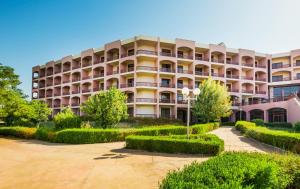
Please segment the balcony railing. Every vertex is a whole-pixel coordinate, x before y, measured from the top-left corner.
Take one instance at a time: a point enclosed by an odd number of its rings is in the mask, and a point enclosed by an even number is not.
[[[136,102],[140,102],[151,103],[156,103],[157,101],[157,99],[155,98],[136,98]]]
[[[242,66],[251,67],[253,67],[253,64],[251,63],[243,63]]]
[[[96,91],[104,90],[104,87],[97,87],[93,88],[94,93]]]
[[[239,63],[237,62],[230,61],[226,61],[226,64],[239,65]]]
[[[92,62],[90,61],[91,62],[86,62],[82,64],[82,67],[85,67],[92,66]]]
[[[45,73],[41,73],[39,77],[41,77],[39,78],[45,77]]]
[[[272,64],[272,69],[276,69],[285,68],[291,67],[291,65],[289,64]]]
[[[141,66],[137,66],[136,69],[139,70],[152,71],[157,71],[157,67]]]
[[[69,80],[64,80],[63,83],[69,83],[71,81]]]
[[[134,99],[132,98],[127,98],[127,103],[133,103],[134,101]]]
[[[66,72],[71,70],[69,66],[68,68],[63,68],[63,72]]]
[[[160,87],[169,88],[175,88],[175,84],[174,84],[160,83]]]
[[[54,73],[56,74],[61,73],[61,70],[55,70]]]
[[[73,89],[72,94],[76,94],[80,93],[80,90],[74,90]]]
[[[136,82],[136,86],[150,87],[157,87],[157,83],[147,82]]]
[[[53,107],[60,107],[60,104],[54,104]]]
[[[95,78],[104,77],[104,73],[96,73],[92,76]]]
[[[72,82],[76,82],[81,80],[80,79],[79,77],[77,78],[72,78]]]
[[[39,88],[45,88],[45,85],[39,85]]]
[[[107,57],[107,61],[111,61],[119,59],[119,55],[115,56]]]
[[[249,76],[242,76],[242,79],[245,80],[253,80],[253,77]]]
[[[212,73],[210,74],[214,77],[224,77],[224,74],[218,73]]]
[[[82,77],[83,80],[90,79],[93,77],[91,76],[86,76]]]
[[[69,91],[65,91],[61,94],[65,95],[69,95],[71,93]]]
[[[195,56],[195,60],[205,61],[209,61],[209,59],[207,58],[199,57]]]
[[[146,50],[137,50],[136,54],[137,52],[137,55],[141,54],[150,55],[157,55],[157,52],[156,51]]]
[[[289,77],[280,77],[282,78],[277,77],[276,78],[272,78],[272,82],[276,82],[285,81],[289,81],[292,79]]]
[[[108,85],[107,88],[108,90],[112,88],[119,88],[118,85]]]
[[[113,71],[109,71],[107,72],[107,76],[112,75],[118,74],[120,72],[117,70]]]
[[[53,84],[51,83],[47,83],[46,86],[48,87],[49,86],[53,86]]]
[[[227,73],[226,78],[239,79],[239,75],[228,75]]]
[[[62,103],[62,106],[65,107],[69,106],[69,103]]]
[[[52,97],[52,94],[46,94],[46,97]]]
[[[71,105],[74,106],[79,106],[81,104],[78,102],[72,102]]]
[[[122,53],[121,58],[130,57],[128,56],[133,56],[134,54],[134,52],[130,52],[130,53],[123,54]]]
[[[53,75],[53,71],[51,72],[47,72],[47,76],[49,76]]]
[[[271,98],[269,99],[265,99],[253,101],[247,102],[243,102],[242,105],[248,105],[259,104],[268,103],[277,102],[286,101],[290,99],[291,98],[293,97],[285,96],[280,96],[278,97]]]
[[[72,66],[72,70],[77,69],[82,67],[79,65],[74,65],[76,66]]]
[[[255,64],[255,67],[260,68],[266,68],[266,65],[261,65],[257,64],[256,66]]]
[[[253,94],[253,90],[248,90],[244,89],[243,88],[242,93],[249,93]]]
[[[266,78],[264,78],[256,77],[255,80],[257,81],[261,81],[266,82]]]
[[[125,84],[121,84],[120,87],[123,88],[134,87],[134,83],[129,83]]]
[[[171,73],[175,73],[175,70],[171,68],[160,68],[160,72],[166,72]]]
[[[193,89],[193,86],[191,85],[185,85],[178,83],[177,84],[177,88],[182,88],[186,87],[190,89]]]
[[[180,104],[187,104],[187,101],[182,99],[177,99],[177,103]]]
[[[209,74],[210,73],[206,72],[195,71],[195,75],[204,76],[209,76]]]
[[[297,62],[295,63],[294,64],[295,67],[300,66],[300,62]]]
[[[54,96],[61,96],[61,93],[54,93]]]
[[[224,64],[224,60],[216,59],[211,59],[211,62],[217,63],[221,63]]]
[[[56,81],[55,80],[54,85],[60,85],[61,83],[61,81]]]
[[[39,97],[40,98],[45,98],[45,95],[44,94],[40,94]]]
[[[160,51],[160,55],[163,56],[171,57],[175,57],[177,56],[173,53],[161,52]]]
[[[268,93],[266,91],[262,91],[256,90],[255,93],[258,94],[264,94],[264,95]]]
[[[185,70],[179,69],[178,68],[177,73],[189,74],[193,74],[193,71],[191,70]]]
[[[121,69],[121,73],[133,72],[134,71],[134,67],[130,67],[126,69]]]
[[[169,99],[160,99],[159,102],[162,103],[169,103],[174,104],[175,102],[175,100]]]
[[[93,91],[90,89],[82,89],[82,93],[87,93]]]
[[[177,58],[188,59],[193,60],[193,56],[189,55],[177,54]]]

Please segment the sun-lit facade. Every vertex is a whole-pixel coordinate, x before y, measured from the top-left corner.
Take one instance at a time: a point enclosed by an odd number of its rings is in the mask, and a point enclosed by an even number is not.
[[[56,61],[50,61],[44,65],[32,67],[32,99],[43,99],[53,110],[53,116],[66,106],[70,106],[74,112],[80,115],[80,104],[87,100],[89,96],[99,91],[115,87],[123,91],[127,96],[128,113],[132,116],[141,117],[165,117],[186,120],[187,105],[181,93],[182,87],[188,87],[191,91],[209,76],[227,86],[233,101],[233,113],[228,120],[233,121],[238,119],[263,118],[270,121],[295,121],[290,119],[290,114],[287,105],[283,107],[277,107],[276,103],[288,103],[292,94],[300,90],[300,49],[287,53],[274,55],[259,53],[251,50],[227,48],[224,44],[201,44],[194,41],[180,39],[168,40],[157,37],[136,36],[130,39],[111,42],[100,48],[84,50],[78,55],[68,56]],[[272,115],[279,108],[284,109],[277,118]],[[265,106],[262,110],[258,107]],[[253,110],[261,110],[254,113]]]

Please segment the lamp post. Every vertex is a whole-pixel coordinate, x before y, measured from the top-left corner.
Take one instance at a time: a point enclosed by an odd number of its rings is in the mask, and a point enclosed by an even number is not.
[[[200,93],[200,89],[199,88],[195,88],[193,91],[193,93],[195,97],[195,98],[190,97],[189,93],[190,93],[189,89],[186,87],[185,86],[182,90],[182,93],[184,97],[184,100],[187,100],[188,105],[187,114],[187,139],[189,139],[189,130],[190,114],[190,101],[192,100],[196,100]]]

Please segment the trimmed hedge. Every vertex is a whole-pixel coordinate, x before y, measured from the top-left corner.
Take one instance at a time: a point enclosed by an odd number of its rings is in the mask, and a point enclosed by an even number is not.
[[[253,123],[245,121],[238,121],[236,124],[236,128],[246,135],[248,137],[255,139],[264,143],[268,144],[287,150],[297,153],[300,153],[300,134],[296,133],[291,133],[286,131],[272,130],[269,129],[264,127],[259,127],[254,124],[256,123]]]
[[[280,122],[274,122],[270,123],[266,123],[264,124],[268,127],[274,127],[289,128],[293,128],[293,124],[292,123]]]
[[[221,122],[221,126],[235,126],[235,122]]]
[[[182,135],[186,134],[187,130],[186,126],[178,126],[166,125],[164,126],[148,127],[132,129],[75,129],[77,128],[71,129],[65,129],[57,132],[55,142],[64,143],[79,144],[98,143],[111,142],[120,141],[124,141],[126,136],[133,135],[155,136],[168,135]],[[190,134],[202,134],[215,129],[219,127],[219,123],[208,123],[206,124],[198,124],[190,127]]]
[[[36,128],[22,127],[16,126],[14,127],[0,127],[0,135],[8,136],[12,136],[22,138],[29,139],[33,139],[35,138],[35,134],[37,129]]]
[[[203,134],[201,135],[191,135],[189,140],[187,140],[185,135],[177,136],[135,136],[133,135],[126,137],[126,148],[130,149],[134,149],[143,150],[154,152],[175,153],[203,154],[209,154],[216,155],[220,153],[224,150],[224,142],[216,136],[211,134]]]
[[[194,162],[191,164],[186,166],[181,170],[170,171],[160,185],[160,189],[182,189],[201,188],[206,189],[213,188],[222,189],[253,188],[257,189],[262,188],[278,189],[291,188],[300,188],[300,158],[292,155],[281,155],[271,154],[231,152],[229,153],[225,153],[210,159],[202,163]]]

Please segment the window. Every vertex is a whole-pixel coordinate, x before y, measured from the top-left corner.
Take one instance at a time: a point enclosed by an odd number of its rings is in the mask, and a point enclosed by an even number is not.
[[[272,81],[274,82],[279,81],[283,81],[283,76],[281,75],[277,75],[279,76],[272,76]]]
[[[297,73],[296,76],[297,79],[300,79],[300,73]]]
[[[171,116],[170,108],[161,108],[161,117],[168,118],[172,117]]]
[[[129,87],[133,87],[134,85],[134,79],[132,78],[127,80],[128,86]]]
[[[230,58],[226,58],[226,62],[229,63],[231,63],[232,59]]]
[[[127,69],[128,67],[128,72],[134,71],[134,64],[128,64]]]
[[[273,63],[272,66],[273,69],[280,68],[284,67],[283,66],[283,63],[281,62],[277,63]]]
[[[183,88],[183,80],[178,80],[177,83],[178,87],[177,85],[178,88]]]
[[[179,58],[183,58],[184,53],[182,52],[184,51],[177,51],[177,55]]]
[[[161,82],[161,86],[164,87],[169,87],[170,85],[170,79],[162,79]]]
[[[164,54],[168,54],[166,55],[170,54],[169,55],[171,54],[171,50],[169,49],[162,49],[162,51],[160,51]]]
[[[178,73],[183,73],[183,66],[182,65],[178,65],[177,67]]]
[[[195,53],[195,59],[198,60],[203,60],[203,54],[197,53]]]

